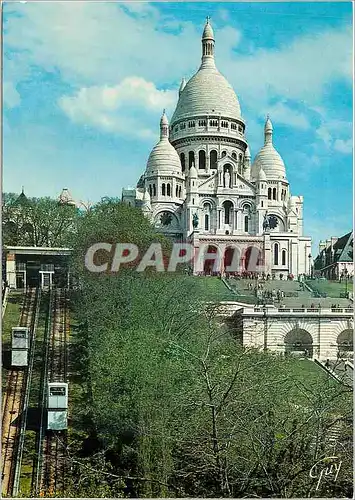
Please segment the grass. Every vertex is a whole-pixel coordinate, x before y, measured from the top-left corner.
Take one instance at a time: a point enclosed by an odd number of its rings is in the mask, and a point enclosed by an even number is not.
[[[198,292],[199,298],[210,301],[233,301],[237,300],[237,296],[227,288],[220,278],[211,276],[191,276],[183,278],[187,280],[187,285],[190,281],[192,286]]]
[[[336,388],[339,383],[331,377],[320,367],[313,361],[308,359],[301,359],[291,356],[292,357],[286,358],[288,366],[289,375],[293,382],[293,389],[292,391],[294,395],[296,403],[307,403],[311,399],[315,398],[319,391]]]
[[[346,283],[337,281],[321,280],[315,280],[307,281],[307,283],[313,290],[317,291],[322,294],[326,294],[328,297],[335,298],[340,298],[340,294],[345,293],[346,287]],[[353,281],[348,281],[347,285],[347,289],[349,292],[353,292]]]
[[[10,292],[8,297],[8,301],[5,313],[2,324],[2,345],[10,344],[11,340],[11,336],[12,328],[19,325],[20,318],[23,301],[23,294],[20,292]]]

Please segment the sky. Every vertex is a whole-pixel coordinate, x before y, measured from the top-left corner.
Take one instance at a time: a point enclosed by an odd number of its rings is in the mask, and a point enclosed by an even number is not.
[[[20,193],[23,185],[27,196],[58,196],[65,186],[76,200],[94,202],[105,196],[120,197],[122,188],[135,185],[145,168],[149,153],[159,139],[159,122],[163,107],[171,118],[177,102],[178,90],[182,77],[189,78],[199,69],[201,55],[201,38],[206,16],[210,16],[216,39],[216,65],[236,91],[246,123],[246,134],[253,159],[263,144],[263,127],[266,115],[270,115],[274,128],[274,144],[284,160],[292,195],[304,195],[304,233],[312,237],[316,246],[320,239],[349,232],[352,225],[352,4],[348,2],[255,3],[211,2],[144,2],[112,3],[102,2],[32,2],[4,3],[3,90],[3,191]]]

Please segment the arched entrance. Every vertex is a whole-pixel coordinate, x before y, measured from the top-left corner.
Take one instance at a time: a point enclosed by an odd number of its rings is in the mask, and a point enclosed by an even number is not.
[[[248,247],[245,252],[244,255],[243,262],[244,260],[244,270],[250,272],[255,272],[259,270],[258,267],[262,265],[262,254],[259,248],[255,247]]]
[[[338,353],[339,357],[345,357],[352,356],[353,350],[353,330],[351,329],[346,329],[339,334],[337,338]]]
[[[232,217],[233,209],[233,205],[231,201],[228,200],[223,203],[224,220],[223,221],[225,225],[231,225],[232,223]]]
[[[209,245],[206,251],[205,252],[205,256],[208,254],[216,254],[216,258],[206,259],[204,261],[204,272],[206,275],[210,275],[219,270],[217,265],[218,261],[217,252],[217,247],[213,245]]]
[[[313,356],[313,341],[312,337],[309,332],[305,330],[296,328],[287,333],[284,339],[285,349],[285,354],[292,354],[303,357],[312,358]]]
[[[225,249],[224,258],[224,269],[226,273],[232,273],[230,274],[238,273],[241,271],[240,260],[240,251],[238,247],[230,246]]]

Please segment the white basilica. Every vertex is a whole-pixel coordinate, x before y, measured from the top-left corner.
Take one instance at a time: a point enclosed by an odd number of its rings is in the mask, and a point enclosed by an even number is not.
[[[207,19],[202,38],[202,60],[199,70],[186,83],[183,78],[179,91],[179,98],[170,125],[164,111],[160,124],[160,139],[149,156],[146,168],[135,189],[123,189],[122,201],[140,207],[159,230],[175,239],[192,242],[197,249],[203,244],[213,248],[213,244],[237,245],[246,266],[248,247],[257,247],[262,253],[266,272],[278,275],[292,275],[309,274],[311,238],[303,235],[303,197],[291,195],[284,162],[273,144],[273,126],[268,116],[264,130],[264,144],[252,163],[245,132],[245,122],[242,117],[238,99],[232,87],[216,68],[214,54],[215,39],[211,24]]]

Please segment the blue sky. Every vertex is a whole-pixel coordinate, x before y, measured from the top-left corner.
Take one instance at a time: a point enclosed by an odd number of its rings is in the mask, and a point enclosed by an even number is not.
[[[29,196],[58,196],[63,187],[68,187],[76,200],[95,201],[104,196],[120,196],[122,187],[134,185],[145,168],[148,156],[158,138],[159,120],[163,107],[171,117],[177,100],[177,92],[182,76],[191,77],[200,64],[200,39],[206,15],[210,15],[215,32],[217,67],[234,87],[240,102],[253,158],[263,144],[263,125],[266,114],[270,114],[274,127],[274,143],[285,162],[292,194],[304,196],[305,234],[312,236],[317,245],[319,239],[347,232],[352,224],[352,4],[339,2],[288,3],[176,2],[144,3],[68,2],[28,3],[4,4],[4,140],[3,185],[5,191],[20,192],[22,184]]]

